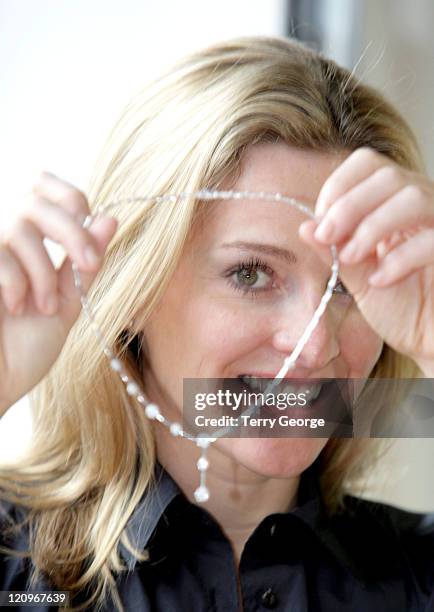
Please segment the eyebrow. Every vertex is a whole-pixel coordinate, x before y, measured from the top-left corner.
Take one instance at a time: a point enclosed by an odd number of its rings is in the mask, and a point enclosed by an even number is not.
[[[266,255],[273,256],[291,264],[297,263],[297,256],[293,251],[268,244],[253,242],[236,241],[231,243],[224,243],[221,247],[230,248],[236,248],[240,250],[248,251],[250,250],[260,252]]]

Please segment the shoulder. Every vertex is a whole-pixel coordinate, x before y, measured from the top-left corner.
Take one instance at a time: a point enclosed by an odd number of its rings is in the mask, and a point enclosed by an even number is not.
[[[331,519],[333,530],[351,551],[351,556],[357,560],[359,565],[364,567],[368,574],[379,575],[386,572],[416,580],[422,587],[430,592],[434,589],[434,513],[416,513],[386,504],[346,495],[344,508]]]

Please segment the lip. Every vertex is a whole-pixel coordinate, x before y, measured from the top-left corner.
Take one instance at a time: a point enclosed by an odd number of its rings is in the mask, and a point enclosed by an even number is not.
[[[294,382],[292,383],[295,388],[301,388],[309,384],[313,384],[325,382],[329,381],[332,379],[321,377],[304,377],[300,375],[296,377],[293,373],[290,375],[288,374],[281,378],[281,380],[289,380],[287,381],[293,380]],[[252,376],[252,377],[268,379],[272,380],[276,378],[278,371],[274,374],[270,373],[245,373],[238,375],[238,379],[242,376]]]
[[[287,409],[286,413],[295,418],[300,417],[306,417],[308,412],[311,416],[321,416],[322,409],[326,407],[334,388],[333,381],[336,379],[330,378],[302,378],[295,379],[285,376],[279,384],[284,385],[284,380],[291,381],[291,386],[293,386],[295,392],[308,386],[314,384],[322,383],[322,388],[318,397],[306,406],[294,406]],[[272,405],[261,406],[261,415],[268,415],[273,416],[285,414],[286,412]],[[249,374],[249,376],[254,376],[259,378],[274,379],[276,374],[263,373],[261,374]]]
[[[296,418],[309,416],[319,418],[317,417],[327,416],[327,412],[323,413],[323,409],[327,411],[327,405],[329,402],[330,396],[333,391],[333,385],[324,384],[318,397],[306,406],[297,406],[291,407],[285,410],[281,410],[273,405],[266,405],[261,408],[261,415],[267,416],[268,415],[273,416],[280,415],[280,416],[285,414],[292,418]]]

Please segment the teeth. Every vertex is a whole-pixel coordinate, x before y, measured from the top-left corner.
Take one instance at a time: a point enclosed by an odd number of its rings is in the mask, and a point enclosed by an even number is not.
[[[318,396],[322,387],[322,383],[308,385],[308,384],[297,386],[291,385],[291,383],[284,383],[280,382],[278,386],[272,391],[275,395],[279,393],[294,393],[295,395],[305,393],[308,400],[311,401],[315,400]],[[250,387],[253,391],[264,392],[266,391],[267,387],[271,385],[270,379],[260,378],[246,375],[241,377],[241,380]]]

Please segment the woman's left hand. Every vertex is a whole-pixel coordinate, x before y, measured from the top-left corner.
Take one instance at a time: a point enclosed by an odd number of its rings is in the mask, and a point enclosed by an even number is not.
[[[434,376],[434,184],[425,176],[406,170],[383,155],[369,148],[361,148],[350,154],[325,182],[318,197],[315,213],[321,222],[316,232],[317,223],[313,220],[304,222],[300,227],[300,237],[314,248],[323,261],[331,265],[330,244],[336,244],[339,255],[340,278],[355,300],[359,309],[370,326],[393,349],[413,359],[428,376]]]

